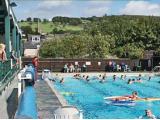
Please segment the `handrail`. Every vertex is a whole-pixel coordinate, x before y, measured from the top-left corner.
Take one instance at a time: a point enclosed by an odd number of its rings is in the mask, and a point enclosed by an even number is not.
[[[9,83],[10,82],[14,79],[15,75],[19,72],[17,70],[16,73],[14,73],[11,77],[7,78],[6,77],[6,82],[3,83],[0,87],[0,95],[2,92],[6,87]],[[10,70],[10,72],[11,72],[11,71]]]
[[[3,91],[10,81],[12,81],[14,76],[16,75],[14,74],[18,71],[17,67],[12,67],[12,70],[11,67],[11,59],[5,61],[4,62],[0,61],[0,95],[2,91]]]

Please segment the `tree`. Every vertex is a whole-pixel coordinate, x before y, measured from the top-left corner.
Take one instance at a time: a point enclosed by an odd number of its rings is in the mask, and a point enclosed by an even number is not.
[[[39,18],[33,18],[33,21],[36,22],[41,22],[41,19]]]
[[[23,18],[20,22],[24,22]]]
[[[49,20],[45,18],[44,20],[43,18],[43,23],[45,23],[49,22]]]
[[[52,31],[51,33],[54,34],[54,37],[55,35],[58,31],[59,30],[55,27]]]
[[[30,26],[22,26],[21,28],[24,33],[24,34],[28,35],[29,34],[34,34],[34,32]]]
[[[32,22],[32,18],[30,17],[29,17],[25,20],[28,22]]]
[[[58,26],[66,25],[82,25],[84,26],[82,31],[78,32],[78,34],[74,33],[74,35],[69,36],[65,36],[54,41],[50,42],[46,43],[51,47],[44,49],[48,49],[46,50],[52,52],[47,54],[54,57],[58,55],[67,58],[71,57],[74,58],[80,57],[101,58],[105,58],[109,54],[115,55],[121,58],[121,57],[125,57],[133,59],[143,57],[143,52],[146,50],[154,50],[158,52],[159,51],[160,39],[160,17],[148,16],[133,16],[129,15],[115,16],[114,15],[110,16],[105,15],[102,17],[96,17],[96,16],[85,18],[74,18],[62,17],[58,16],[53,18],[52,21],[54,24],[59,25],[51,31],[54,34],[63,34],[67,32],[71,33],[71,31],[66,30],[64,31],[63,27],[61,28]],[[85,20],[86,22],[81,22]]]

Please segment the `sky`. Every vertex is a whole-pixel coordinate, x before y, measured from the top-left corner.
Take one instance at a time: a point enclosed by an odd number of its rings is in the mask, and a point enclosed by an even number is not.
[[[56,16],[76,17],[85,17],[98,16],[102,16],[106,14],[109,15],[147,15],[160,16],[160,0],[10,0],[11,2],[15,2],[18,6],[13,8],[13,9],[18,20],[26,19],[28,17],[34,17],[51,19]]]

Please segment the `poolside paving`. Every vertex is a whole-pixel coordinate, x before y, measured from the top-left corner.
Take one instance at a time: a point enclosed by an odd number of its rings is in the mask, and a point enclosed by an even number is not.
[[[35,85],[37,97],[37,101],[38,115],[40,119],[53,119],[54,117],[54,112],[57,108],[62,106],[60,102],[55,94],[51,89],[46,82],[47,81],[39,80],[41,81],[36,81]]]

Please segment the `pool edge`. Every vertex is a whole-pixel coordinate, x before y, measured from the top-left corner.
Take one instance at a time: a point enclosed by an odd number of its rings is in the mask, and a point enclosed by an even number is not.
[[[47,80],[45,80],[48,85],[51,89],[54,94],[55,92],[55,94],[57,97],[62,106],[68,106],[69,105],[67,101],[65,99],[54,87],[54,86],[51,81]]]

